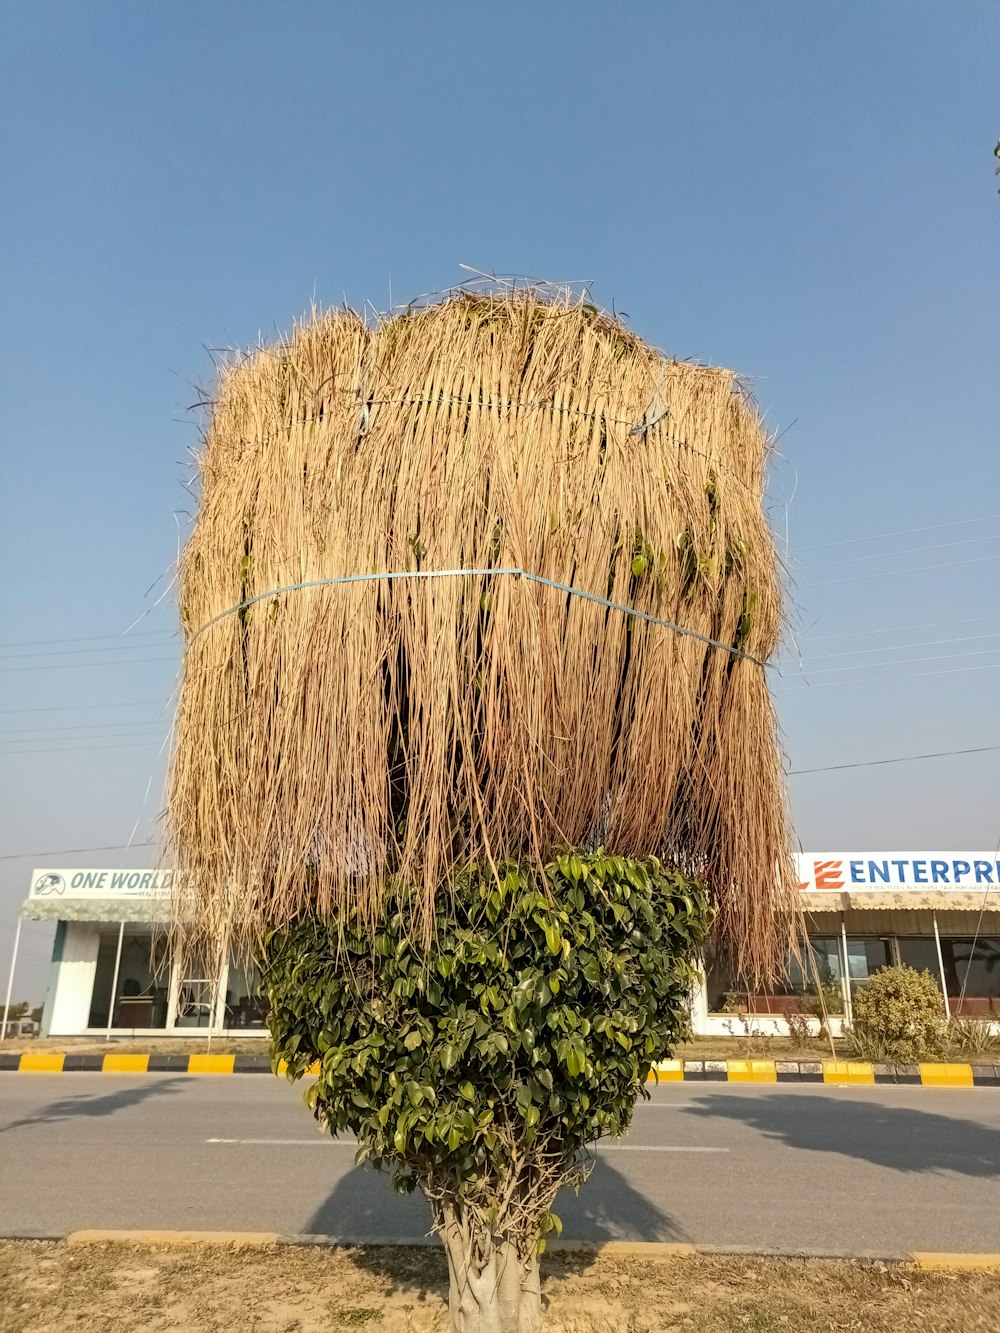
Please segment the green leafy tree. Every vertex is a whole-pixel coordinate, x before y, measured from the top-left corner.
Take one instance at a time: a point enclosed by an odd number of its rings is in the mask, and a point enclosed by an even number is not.
[[[439,894],[433,948],[421,947],[410,931],[413,889],[401,885],[387,898],[373,948],[367,931],[336,929],[313,918],[270,936],[265,975],[276,1059],[286,1059],[289,1079],[300,1079],[318,1062],[319,1072],[306,1097],[317,1118],[334,1133],[349,1131],[359,1139],[358,1161],[388,1167],[400,1191],[419,1187],[428,1199],[447,1252],[454,1327],[479,1333],[526,1333],[541,1327],[538,1257],[548,1233],[562,1228],[552,1206],[560,1187],[581,1185],[588,1171],[590,1143],[625,1130],[651,1070],[685,1034],[695,955],[703,942],[709,914],[702,886],[649,860],[628,860],[599,852],[557,856],[540,879],[522,864],[470,869],[456,877],[451,895]]]

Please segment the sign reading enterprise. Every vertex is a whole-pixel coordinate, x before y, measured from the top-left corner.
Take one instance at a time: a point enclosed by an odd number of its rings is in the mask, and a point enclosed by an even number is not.
[[[845,891],[926,891],[928,887],[940,890],[966,890],[1000,884],[1000,865],[994,852],[894,852],[856,853],[834,852],[801,854],[796,857],[800,892],[804,893]]]

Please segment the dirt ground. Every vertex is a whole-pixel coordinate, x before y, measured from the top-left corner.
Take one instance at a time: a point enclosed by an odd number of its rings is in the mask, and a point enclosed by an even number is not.
[[[0,1330],[4,1333],[256,1333],[320,1333],[366,1326],[384,1333],[446,1333],[444,1256],[436,1249],[377,1248],[348,1250],[290,1247],[260,1249],[140,1247],[112,1244],[73,1247],[47,1242],[0,1242]],[[878,1263],[696,1257],[657,1260],[560,1252],[543,1261],[543,1293],[547,1333],[822,1333],[860,1329],[864,1333],[995,1333],[1000,1326],[1000,1273],[945,1275]]]

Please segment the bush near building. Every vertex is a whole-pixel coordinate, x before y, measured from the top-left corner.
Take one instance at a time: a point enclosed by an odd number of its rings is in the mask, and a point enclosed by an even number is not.
[[[902,965],[881,968],[853,995],[853,1023],[848,1035],[854,1053],[864,1059],[908,1064],[941,1057],[947,1047],[948,1031],[941,991],[931,973]]]

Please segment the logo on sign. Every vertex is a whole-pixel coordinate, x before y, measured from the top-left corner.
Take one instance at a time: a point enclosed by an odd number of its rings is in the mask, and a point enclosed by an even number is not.
[[[843,888],[843,881],[842,860],[830,860],[826,861],[813,861],[815,888],[819,890],[838,890]]]
[[[65,882],[62,876],[57,873],[52,872],[42,876],[36,881],[35,888],[36,895],[62,894],[65,890]]]

